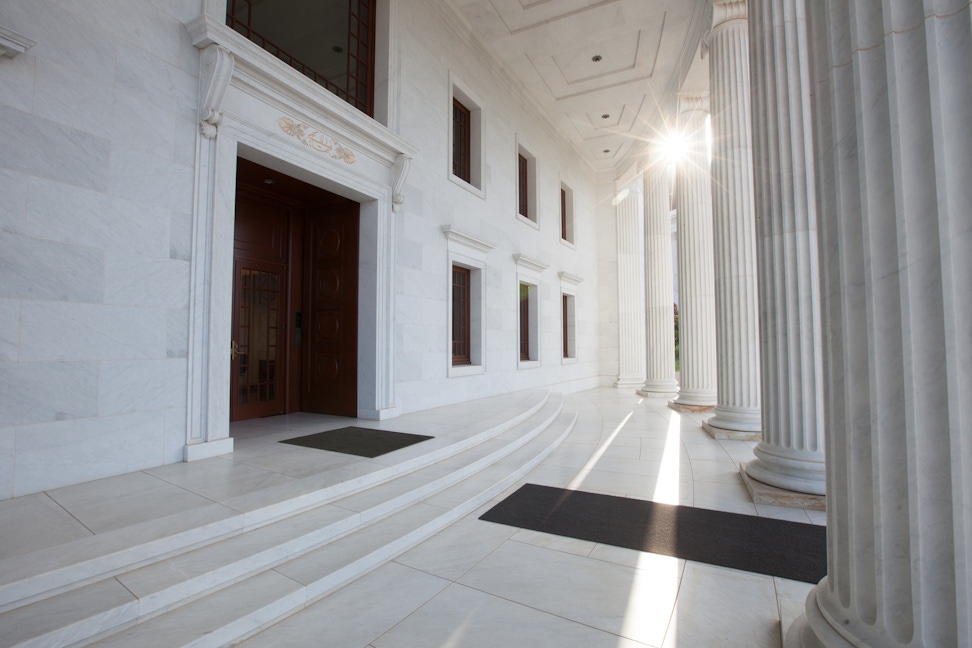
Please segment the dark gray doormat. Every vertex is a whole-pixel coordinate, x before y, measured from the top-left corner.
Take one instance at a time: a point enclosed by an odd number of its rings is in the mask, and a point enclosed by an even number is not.
[[[433,438],[428,436],[357,427],[346,427],[281,441],[288,444],[355,455],[372,458]]]
[[[647,501],[530,484],[526,484],[479,518],[484,520],[548,533],[796,580],[816,584],[826,575],[826,528],[822,526],[690,507],[661,504]]]

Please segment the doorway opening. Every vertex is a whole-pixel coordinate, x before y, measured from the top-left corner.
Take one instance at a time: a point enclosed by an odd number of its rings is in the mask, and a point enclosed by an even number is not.
[[[357,415],[359,203],[238,157],[234,239],[230,416],[231,421],[302,411],[353,417]]]

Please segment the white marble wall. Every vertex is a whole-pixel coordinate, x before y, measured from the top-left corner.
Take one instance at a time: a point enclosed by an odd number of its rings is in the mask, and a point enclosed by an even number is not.
[[[596,221],[597,187],[593,172],[578,160],[579,154],[551,132],[518,89],[498,74],[446,2],[419,0],[404,13],[400,134],[420,149],[410,171],[403,210],[397,215],[397,375],[400,406],[406,412],[511,390],[546,385],[570,391],[596,386],[603,371],[599,342],[598,241],[609,233],[599,233]],[[485,306],[485,373],[449,376],[450,334],[446,301],[450,277],[441,225],[449,225],[496,245],[488,254],[483,279]],[[485,163],[481,195],[447,179],[452,146],[445,135],[451,118],[450,75],[480,100],[484,123]],[[517,268],[513,255],[520,254],[549,266],[539,274],[539,363],[519,363]],[[518,140],[536,156],[538,227],[516,218],[516,148]],[[576,288],[576,363],[562,363],[561,312],[561,270],[584,279]],[[563,242],[560,235],[560,182],[572,187],[574,203],[575,244]]]
[[[0,63],[0,498],[181,460],[185,434],[188,281],[194,148],[197,54],[183,25],[198,8],[182,2],[138,4],[110,0],[95,8],[83,1],[11,0],[0,5],[0,23],[38,42],[24,54]]]
[[[0,4],[0,24],[38,42],[26,54],[0,60],[0,499],[183,459],[186,444],[190,303],[199,54],[185,25],[200,14],[197,0],[157,0],[149,4],[121,0],[7,0]],[[601,374],[595,175],[573,148],[555,135],[515,85],[507,81],[445,2],[418,0],[397,16],[392,55],[398,71],[397,105],[381,113],[394,115],[398,134],[418,149],[404,191],[405,203],[383,235],[394,236],[393,363],[382,357],[368,367],[394,366],[394,411],[413,411],[511,390],[547,385],[567,391],[596,386]],[[483,274],[486,373],[450,377],[447,248],[440,226],[452,225],[496,244]],[[451,74],[483,98],[485,157],[482,193],[469,192],[448,179]],[[548,265],[539,282],[539,362],[518,368],[516,267],[512,255],[519,253]],[[538,229],[516,220],[516,142],[520,139],[537,157]],[[583,279],[576,287],[576,363],[561,363],[560,271]],[[562,243],[559,230],[559,189],[562,181],[571,187],[574,196],[575,244]],[[233,143],[268,141],[266,134],[248,136],[241,120]],[[192,416],[225,418],[221,400]],[[217,187],[217,204],[230,204],[233,193]],[[212,326],[228,326],[227,313],[212,313]],[[257,97],[238,95],[233,101],[256,103]],[[220,152],[222,162],[235,157],[235,149]],[[212,262],[226,261],[222,248]],[[359,168],[371,164],[362,152]]]

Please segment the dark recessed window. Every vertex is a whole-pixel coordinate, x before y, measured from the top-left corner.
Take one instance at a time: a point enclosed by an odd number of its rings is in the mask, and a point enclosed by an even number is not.
[[[520,360],[530,360],[530,298],[530,286],[522,282],[519,287],[520,312],[519,317]]]
[[[227,0],[227,25],[306,76],[370,116],[374,114],[375,0]]]
[[[518,213],[525,218],[530,218],[529,209],[529,164],[527,159],[522,155],[518,155]]]
[[[568,240],[568,229],[567,206],[567,195],[565,189],[561,187],[560,194],[561,231],[562,240]]]
[[[569,320],[569,304],[568,297],[565,293],[562,297],[562,330],[563,352],[563,358],[570,358],[570,350],[569,346],[570,333],[568,324]]]
[[[470,318],[471,274],[469,269],[453,265],[452,270],[453,277],[452,300],[452,365],[466,365],[471,364],[471,335]]]
[[[459,101],[454,98],[453,107],[453,174],[467,182],[471,182],[471,111]]]

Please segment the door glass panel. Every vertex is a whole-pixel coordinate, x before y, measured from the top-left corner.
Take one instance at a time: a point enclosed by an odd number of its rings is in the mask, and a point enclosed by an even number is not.
[[[247,268],[241,268],[241,277],[238,363],[239,373],[238,404],[242,405],[275,400],[277,392],[277,370],[279,308],[282,300],[280,293],[280,277],[278,273]]]

